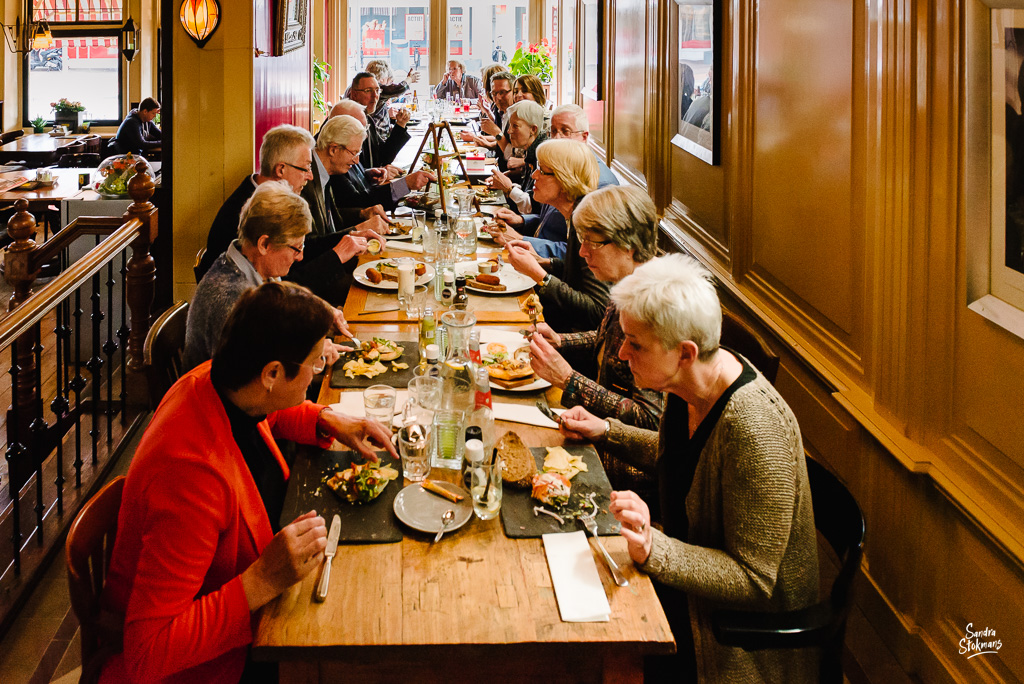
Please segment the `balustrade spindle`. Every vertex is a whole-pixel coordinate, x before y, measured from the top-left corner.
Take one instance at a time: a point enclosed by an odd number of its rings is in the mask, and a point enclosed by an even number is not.
[[[114,339],[113,326],[113,298],[115,281],[113,277],[113,260],[107,264],[107,338],[102,348],[107,357],[106,362],[107,394],[105,413],[106,417],[107,439],[108,444],[114,440],[112,431],[114,410],[113,397],[113,355],[117,350],[117,344]]]
[[[71,388],[75,394],[75,458],[74,465],[76,473],[76,488],[81,488],[81,474],[83,462],[82,455],[81,433],[82,401],[82,390],[86,387],[87,383],[81,372],[81,320],[84,313],[81,302],[81,287],[75,290],[75,310],[74,314],[75,320],[74,332],[75,338],[75,375],[70,384]]]
[[[127,405],[127,351],[129,332],[126,306],[127,302],[127,292],[123,289],[120,304],[121,324],[117,332],[121,352],[120,363],[121,386],[120,397],[120,412],[122,425],[126,423]],[[128,271],[126,252],[121,252],[121,266],[120,271],[122,284],[125,284]]]
[[[101,384],[101,372],[104,360],[99,356],[100,350],[100,331],[104,315],[101,308],[100,277],[98,273],[92,277],[92,292],[90,298],[92,302],[91,326],[92,354],[86,365],[91,374],[91,409],[92,423],[89,433],[91,437],[92,453],[92,462],[95,466],[98,461],[99,424],[100,403],[102,399]]]
[[[34,381],[38,400],[33,407],[34,416],[29,426],[32,442],[31,456],[36,469],[36,504],[34,508],[36,513],[37,541],[38,546],[43,547],[43,514],[45,510],[43,503],[43,467],[48,451],[46,447],[46,436],[48,425],[43,415],[41,366],[43,346],[37,338],[33,348],[35,356],[35,376]]]
[[[11,433],[11,427],[18,424],[20,409],[16,400],[12,402],[8,418],[8,442],[5,452],[5,459],[7,460],[9,476],[8,480],[9,490],[12,501],[12,534],[13,560],[16,574],[20,574],[21,563],[20,554],[21,547],[20,506],[19,485],[16,478],[12,476],[23,455],[24,448],[18,440],[18,432]],[[11,367],[9,371],[11,378],[11,391],[12,397],[16,397],[21,372],[16,345],[11,345]]]
[[[55,347],[56,363],[56,394],[49,407],[55,416],[56,436],[56,479],[55,477],[57,511],[58,515],[63,515],[64,493],[63,427],[69,408],[69,403],[66,395],[68,378],[67,364],[68,360],[68,346],[70,339],[70,329],[68,325],[68,301],[66,297],[57,307],[54,331],[56,343]],[[62,272],[66,268],[67,254],[63,250],[60,256],[60,267]]]

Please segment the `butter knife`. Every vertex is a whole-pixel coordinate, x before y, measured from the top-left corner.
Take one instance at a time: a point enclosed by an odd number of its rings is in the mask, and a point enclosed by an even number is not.
[[[551,409],[545,400],[537,400],[536,405],[539,410],[547,417],[558,425],[561,425],[561,417]]]
[[[333,518],[327,540],[327,545],[325,549],[325,556],[324,565],[316,594],[316,600],[323,602],[327,597],[330,579],[330,574],[332,561],[336,553],[341,530],[341,523],[340,516],[336,514]]]

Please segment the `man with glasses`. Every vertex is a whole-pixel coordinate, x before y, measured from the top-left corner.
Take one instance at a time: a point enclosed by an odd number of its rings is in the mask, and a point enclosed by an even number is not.
[[[470,142],[493,150],[499,147],[499,141],[504,140],[507,127],[506,111],[512,104],[512,88],[515,78],[510,72],[498,72],[491,77],[491,88],[490,92],[491,104],[490,108],[481,107],[481,134],[477,135],[468,131],[462,131],[461,138],[465,141]]]
[[[587,144],[589,137],[589,123],[586,113],[580,106],[573,104],[566,104],[558,107],[552,112],[549,137],[553,139],[571,139]],[[610,185],[618,185],[618,179],[606,164],[595,154],[600,174],[598,188]]]
[[[368,207],[379,205],[388,210],[396,208],[398,202],[412,190],[419,190],[435,179],[434,175],[426,171],[418,171],[392,181],[388,168],[367,170],[360,162],[360,154],[366,131],[366,115],[364,106],[352,100],[341,100],[332,111],[344,113],[328,120],[325,128],[335,120],[343,118],[349,120],[345,134],[331,142],[337,146],[337,152],[344,155],[346,163],[344,170],[333,173],[329,183],[334,201],[340,209]],[[322,130],[318,140],[318,149],[326,134]]]
[[[447,65],[448,69],[443,79],[435,88],[435,97],[439,99],[445,99],[451,96],[456,96],[462,99],[479,99],[486,95],[482,82],[478,77],[465,73],[465,65],[457,60],[449,60]]]
[[[383,166],[391,163],[411,137],[406,128],[411,116],[408,110],[403,108],[396,113],[395,125],[386,134],[376,125],[369,125],[362,148],[370,167]],[[359,72],[354,78],[349,90],[350,98],[364,107],[368,118],[376,113],[381,91],[380,85],[374,75],[367,72]]]

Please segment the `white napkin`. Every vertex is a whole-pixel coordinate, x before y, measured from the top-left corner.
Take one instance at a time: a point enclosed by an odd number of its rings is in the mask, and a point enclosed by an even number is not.
[[[339,402],[331,405],[330,408],[343,414],[354,417],[365,417],[365,411],[362,391],[356,391],[342,391]],[[400,389],[396,389],[396,414],[400,414],[403,410],[408,397],[408,390]]]
[[[610,607],[599,576],[593,554],[585,533],[581,531],[566,533],[542,534],[543,543],[561,618],[564,622],[606,622],[610,620]]]
[[[493,415],[495,419],[557,429],[557,424],[548,418],[534,405],[527,405],[493,402]],[[561,413],[564,409],[553,409],[557,413]]]
[[[387,249],[390,251],[406,251],[416,253],[422,253],[423,251],[422,245],[412,243],[408,241],[387,241]]]

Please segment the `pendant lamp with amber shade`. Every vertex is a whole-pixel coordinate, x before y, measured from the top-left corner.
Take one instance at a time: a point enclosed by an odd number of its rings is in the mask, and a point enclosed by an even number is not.
[[[183,0],[180,9],[180,21],[186,31],[201,49],[212,36],[220,21],[220,8],[217,0]]]

